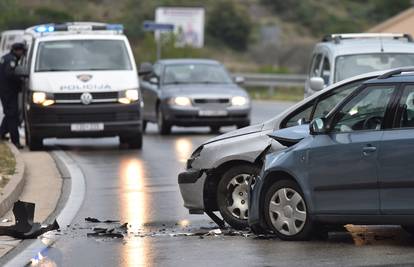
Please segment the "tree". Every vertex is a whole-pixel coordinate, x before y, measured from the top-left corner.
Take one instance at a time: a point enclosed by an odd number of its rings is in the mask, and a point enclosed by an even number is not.
[[[247,48],[252,26],[249,15],[243,7],[235,4],[232,0],[220,0],[215,2],[211,9],[208,13],[208,17],[206,31],[208,35],[222,42],[233,49],[241,51]]]

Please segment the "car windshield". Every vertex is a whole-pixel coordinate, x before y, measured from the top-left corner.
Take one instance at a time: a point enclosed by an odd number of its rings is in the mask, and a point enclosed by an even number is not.
[[[165,84],[170,84],[193,83],[216,83],[218,84],[231,83],[232,81],[230,77],[224,67],[220,65],[206,64],[178,64],[174,65],[167,65],[165,69],[165,74],[163,82]]]
[[[373,54],[358,54],[354,55],[338,56],[336,60],[335,75],[335,80],[336,82],[358,75],[375,71],[384,70],[402,67],[410,66],[414,66],[414,54],[400,53],[377,53]]]
[[[62,41],[46,41],[39,43],[35,69],[36,72],[58,71],[73,71],[102,70],[131,70],[132,68],[127,49],[123,40],[64,40]]]

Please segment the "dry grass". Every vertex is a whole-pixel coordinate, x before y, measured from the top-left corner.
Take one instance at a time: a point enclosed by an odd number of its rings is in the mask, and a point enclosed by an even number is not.
[[[11,151],[10,150],[4,143],[0,142],[0,176],[5,177],[12,175],[15,173],[15,169],[16,163],[15,159]],[[0,185],[1,187],[1,182]]]

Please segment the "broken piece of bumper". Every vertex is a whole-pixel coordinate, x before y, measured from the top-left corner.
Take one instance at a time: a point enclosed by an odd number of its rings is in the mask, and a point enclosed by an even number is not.
[[[190,169],[185,172],[180,173],[178,177],[178,182],[180,189],[181,194],[184,201],[184,206],[188,209],[190,214],[200,214],[204,213],[204,199],[203,194],[204,190],[204,186],[207,175],[204,170],[198,170]]]

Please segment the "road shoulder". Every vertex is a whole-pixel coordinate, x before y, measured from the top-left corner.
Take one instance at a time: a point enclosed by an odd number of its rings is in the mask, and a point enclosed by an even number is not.
[[[50,154],[46,152],[37,152],[21,151],[20,154],[17,150],[16,163],[16,170],[18,170],[19,160],[23,166],[24,170],[23,180],[25,180],[24,187],[20,190],[21,194],[16,193],[9,209],[3,216],[1,220],[6,219],[10,220],[6,223],[0,222],[0,225],[7,225],[14,224],[14,217],[11,210],[13,203],[19,199],[23,201],[32,202],[36,204],[35,211],[35,222],[45,222],[48,218],[55,210],[59,201],[62,189],[62,178],[54,160]],[[20,243],[20,241],[6,236],[0,236],[0,258],[6,254]]]

